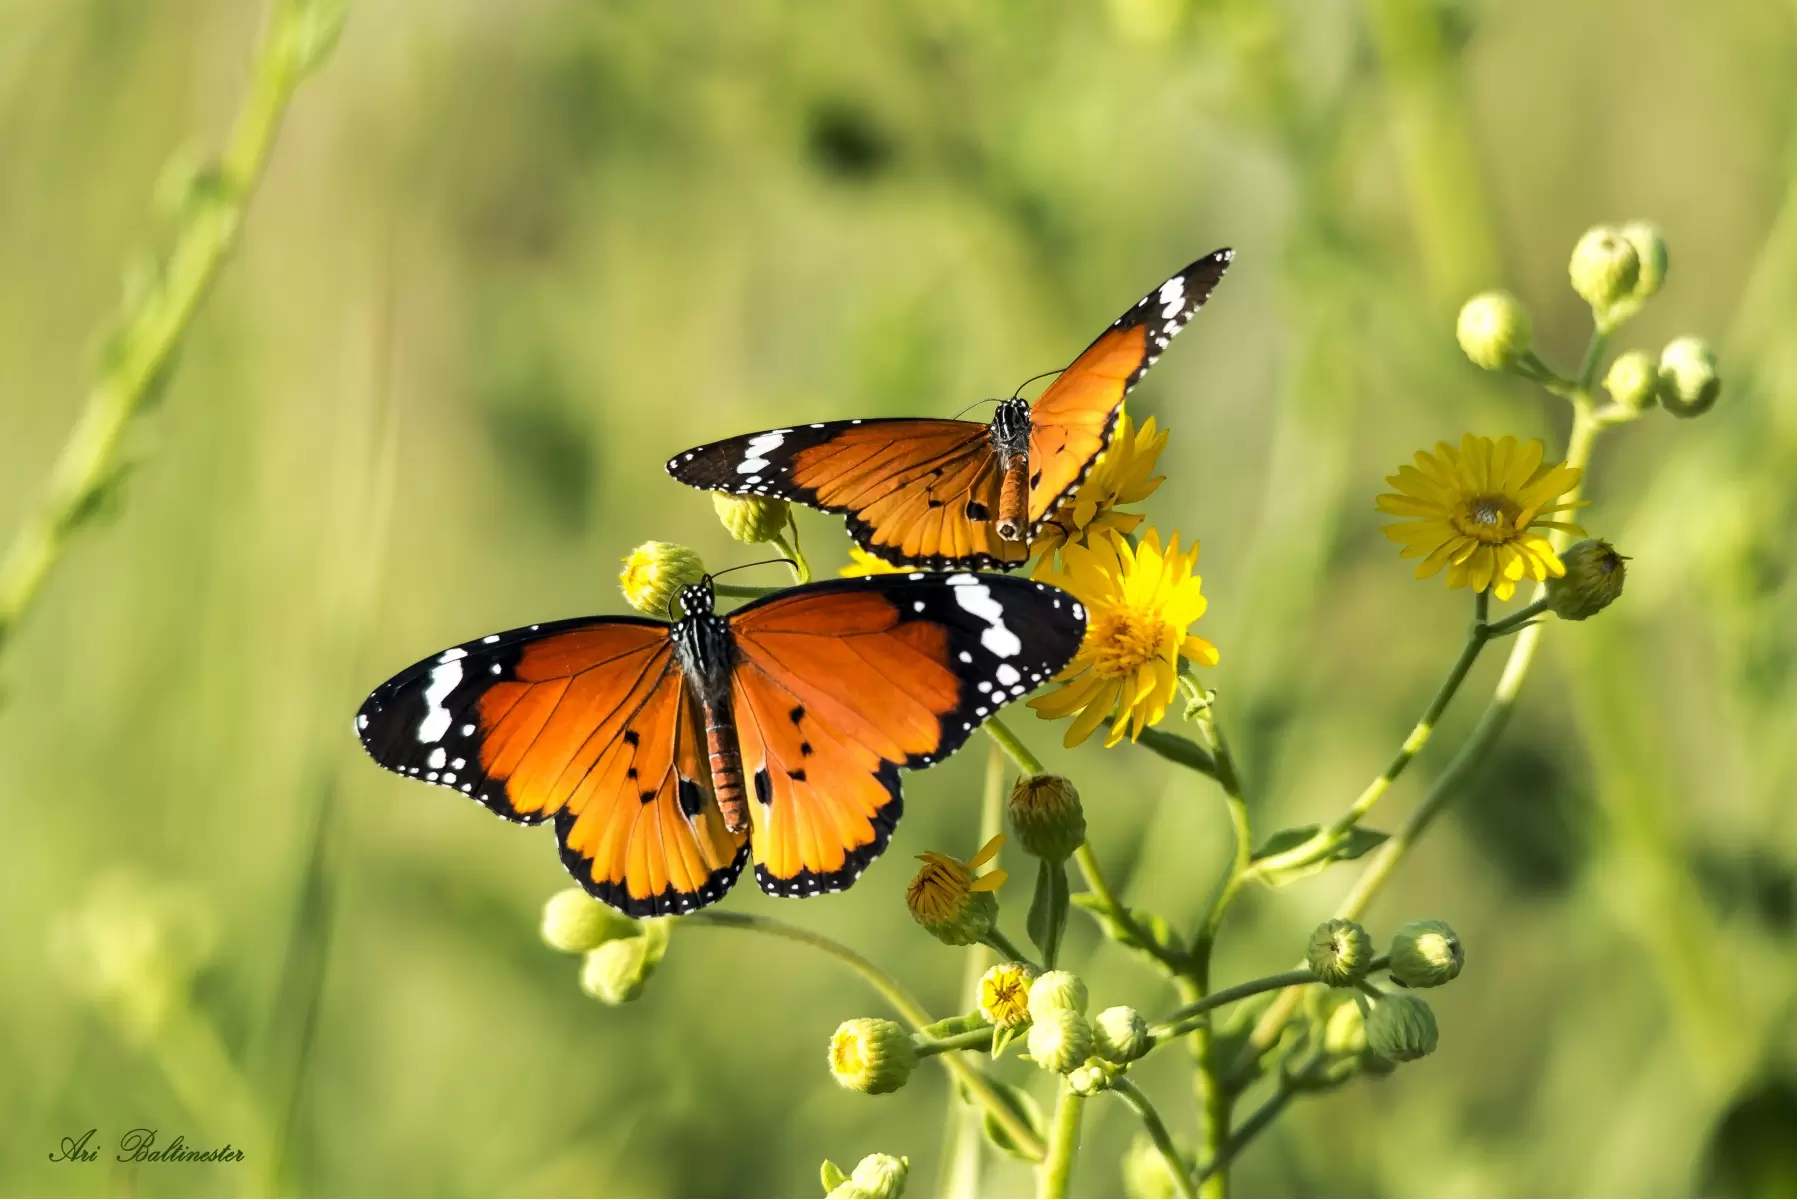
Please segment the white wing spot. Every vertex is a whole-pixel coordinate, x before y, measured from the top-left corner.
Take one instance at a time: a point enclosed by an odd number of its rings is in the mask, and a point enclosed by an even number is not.
[[[769,465],[769,460],[764,456],[783,445],[785,429],[760,435],[750,439],[746,447],[746,457],[736,466],[737,473],[759,477],[757,473]]]
[[[434,770],[443,768],[447,760],[447,754],[444,746],[438,745],[431,753],[427,760],[428,766]]]
[[[925,610],[926,605],[924,601],[920,600],[914,602],[914,610],[921,613]]]
[[[1021,676],[1017,669],[1008,663],[1000,663],[997,668],[995,674],[999,684],[1006,687],[1012,686],[1020,680]]]
[[[437,661],[440,663],[448,663],[466,657],[466,652],[463,648],[456,647],[445,651],[439,656]]]
[[[492,644],[498,642],[500,639],[500,635],[496,634],[486,636],[482,640],[483,644]]]
[[[462,680],[463,670],[460,662],[450,658],[433,669],[424,696],[426,712],[417,729],[417,740],[422,743],[432,743],[440,740],[450,727],[451,717],[443,702]]]
[[[1184,276],[1175,276],[1164,283],[1158,291],[1158,299],[1162,306],[1162,319],[1171,321],[1179,313],[1185,302]]]
[[[364,730],[368,727],[369,719],[366,713],[362,713],[357,715],[357,728]]]
[[[465,758],[458,757],[450,764],[452,768],[459,771],[464,767],[466,762]]]
[[[958,655],[959,661],[965,664],[970,664],[973,660],[972,655],[967,651],[961,651]]]
[[[460,728],[460,732],[462,736],[467,737],[471,736],[475,733],[476,727],[473,723],[465,723]]]
[[[498,663],[493,663],[490,667],[490,674],[497,675],[502,672],[502,666]]]
[[[980,680],[976,685],[976,689],[983,694],[992,691],[992,682],[985,680]]]
[[[1003,604],[992,596],[990,587],[977,582],[977,576],[964,573],[950,576],[948,582],[954,589],[957,602],[963,609],[985,621],[988,626],[981,635],[981,645],[998,658],[1010,658],[1020,654],[1022,647],[1021,640],[1005,624]]]

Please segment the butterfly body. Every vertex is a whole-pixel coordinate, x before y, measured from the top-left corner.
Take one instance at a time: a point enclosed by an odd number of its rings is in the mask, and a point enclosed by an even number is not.
[[[813,423],[740,436],[688,450],[667,461],[668,472],[690,486],[735,494],[772,496],[847,516],[849,533],[866,550],[892,564],[942,570],[1013,569],[1029,558],[1029,544],[1069,500],[1112,441],[1125,396],[1203,305],[1233,259],[1226,248],[1206,256],[1173,275],[1120,316],[1048,386],[1033,404],[1015,396],[1001,402],[991,423],[923,418],[865,419]]]
[[[672,915],[713,903],[726,893],[751,857],[761,889],[779,896],[806,896],[845,889],[883,851],[903,809],[899,770],[931,766],[958,748],[996,709],[1046,681],[1071,659],[1084,635],[1085,611],[1071,596],[1047,585],[1002,576],[917,574],[822,582],[771,594],[718,616],[709,583],[682,591],[684,618],[672,623],[636,617],[588,617],[515,629],[463,643],[412,665],[373,690],[354,724],[367,753],[389,770],[471,796],[510,821],[554,824],[564,866],[591,894],[633,916]]]

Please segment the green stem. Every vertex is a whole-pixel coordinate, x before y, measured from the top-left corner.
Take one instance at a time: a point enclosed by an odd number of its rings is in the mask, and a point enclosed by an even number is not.
[[[792,561],[792,569],[797,583],[803,585],[811,582],[812,576],[808,562],[801,548],[796,520],[789,510],[786,530],[790,532],[790,539],[786,533],[777,534],[773,540],[775,546]]]
[[[1002,933],[998,928],[993,927],[983,940],[985,945],[996,951],[1008,961],[1029,965],[1033,969],[1039,968],[1040,964],[1036,964]]]
[[[1269,991],[1321,982],[1311,970],[1305,967],[1248,981],[1209,993],[1175,1010],[1162,1020],[1151,1026],[1150,1031],[1157,1044],[1189,1031],[1197,1019],[1215,1009],[1245,998]],[[1379,956],[1370,966],[1369,971],[1384,970],[1389,964],[1388,956]]]
[[[1200,1186],[1225,1172],[1232,1161],[1283,1112],[1285,1108],[1300,1090],[1287,1079],[1282,1078],[1275,1093],[1258,1107],[1236,1130],[1222,1149],[1200,1169],[1198,1180]]]
[[[1179,735],[1151,728],[1144,729],[1138,740],[1138,744],[1179,765],[1184,766],[1215,779],[1217,773],[1216,763],[1208,752],[1192,741]]]
[[[859,975],[883,997],[916,1032],[932,1023],[928,1014],[900,983],[866,958],[839,942],[801,927],[757,915],[732,912],[704,911],[678,918],[682,925],[747,930],[804,944],[826,953]],[[981,1071],[967,1063],[959,1054],[943,1054],[940,1060],[975,1100],[980,1103],[1026,1156],[1039,1162],[1046,1152],[1041,1142],[994,1089]]]
[[[994,715],[986,719],[983,729],[1013,759],[1024,774],[1033,776],[1047,774],[1046,769],[1039,759],[1019,740],[1014,732],[998,717]]]
[[[1474,593],[1474,618],[1459,656],[1412,730],[1382,774],[1364,789],[1341,817],[1295,847],[1257,860],[1248,871],[1251,876],[1263,878],[1278,871],[1315,862],[1338,844],[1388,791],[1427,744],[1440,717],[1459,690],[1492,634],[1488,621],[1489,592],[1481,591]]]
[[[1073,1091],[1063,1078],[1051,1129],[1046,1157],[1039,1168],[1038,1197],[1042,1200],[1053,1200],[1067,1196],[1070,1177],[1078,1146],[1080,1125],[1085,1099]]]
[[[774,587],[763,587],[717,583],[713,582],[714,593],[719,596],[741,598],[758,598],[782,590]]]
[[[1360,917],[1406,855],[1458,791],[1463,781],[1484,758],[1508,724],[1518,695],[1532,665],[1544,627],[1535,623],[1518,632],[1491,700],[1466,741],[1405,823],[1370,855],[1361,875],[1334,913],[1343,920]],[[1237,1082],[1255,1070],[1260,1057],[1275,1044],[1300,999],[1297,989],[1288,988],[1270,1005],[1252,1031],[1234,1066]],[[1580,398],[1574,403],[1574,421],[1568,443],[1566,464],[1581,468],[1581,479],[1566,498],[1570,503],[1579,500],[1599,428],[1588,400]],[[1554,530],[1549,538],[1556,551],[1563,550],[1571,537],[1565,530]],[[1546,587],[1541,585],[1530,607],[1545,601]],[[1603,337],[1594,334],[1594,346]],[[1587,352],[1588,365],[1594,356]]]
[[[1192,1198],[1196,1193],[1190,1174],[1164,1122],[1145,1094],[1126,1076],[1120,1076],[1112,1082],[1111,1090],[1125,1100],[1137,1114],[1163,1160],[1173,1181],[1176,1196]]]
[[[1522,609],[1508,617],[1490,624],[1486,628],[1486,640],[1494,640],[1518,631],[1526,627],[1549,609],[1549,603],[1545,596],[1533,601]]]
[[[917,1054],[923,1058],[931,1057],[952,1051],[965,1050],[990,1050],[994,1033],[993,1027],[985,1027],[959,1033],[940,1039],[920,1038],[916,1040]]]
[[[91,386],[84,409],[53,467],[42,499],[20,526],[0,563],[0,648],[4,645],[40,592],[82,518],[117,475],[120,446],[131,420],[167,380],[178,350],[221,267],[237,241],[247,207],[266,166],[288,102],[307,71],[318,64],[295,59],[295,23],[309,17],[291,0],[273,6],[258,51],[249,95],[239,111],[205,198],[192,204],[175,236],[153,290],[122,317],[103,371]]]

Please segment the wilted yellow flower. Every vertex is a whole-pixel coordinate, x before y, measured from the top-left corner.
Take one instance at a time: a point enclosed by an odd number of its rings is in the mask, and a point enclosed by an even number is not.
[[[1135,548],[1116,534],[1098,537],[1092,545],[1071,545],[1062,550],[1063,570],[1046,573],[1044,580],[1073,594],[1088,610],[1087,631],[1079,652],[1059,677],[1061,686],[1028,702],[1046,720],[1078,715],[1063,738],[1067,747],[1082,743],[1108,716],[1112,722],[1104,744],[1114,747],[1127,731],[1132,740],[1161,720],[1178,689],[1178,663],[1181,658],[1211,666],[1219,660],[1215,646],[1187,631],[1208,607],[1195,573],[1198,546],[1181,551],[1177,532],[1163,552],[1159,533],[1151,527]]]
[[[857,544],[850,548],[850,563],[839,571],[841,577],[857,577],[910,571],[912,568],[894,565],[866,551]]]
[[[918,856],[925,864],[907,888],[907,905],[914,919],[947,945],[968,945],[981,940],[992,930],[997,911],[996,899],[991,894],[1007,880],[1006,871],[997,868],[977,878],[974,870],[994,858],[1006,839],[1002,833],[991,839],[966,863],[939,852],[927,852]]]
[[[1403,545],[1402,557],[1424,557],[1415,574],[1420,580],[1447,567],[1449,588],[1489,589],[1498,600],[1508,600],[1524,577],[1540,581],[1563,574],[1564,567],[1540,528],[1577,529],[1544,517],[1574,507],[1571,502],[1549,503],[1578,485],[1581,469],[1563,464],[1542,464],[1543,445],[1535,439],[1522,444],[1510,435],[1496,441],[1467,433],[1457,448],[1444,442],[1415,455],[1415,466],[1404,466],[1386,481],[1399,491],[1376,497],[1379,511],[1408,519],[1383,528],[1387,535]]]
[[[1011,962],[992,966],[979,981],[979,1011],[984,1018],[1000,1028],[1013,1029],[1029,1023],[1030,1017],[1028,1004],[1030,987],[1035,977],[1033,970],[1026,964]]]
[[[1144,519],[1142,514],[1117,511],[1119,506],[1142,502],[1158,488],[1166,477],[1153,474],[1159,456],[1169,437],[1168,430],[1158,430],[1152,416],[1138,429],[1124,411],[1110,445],[1100,457],[1075,495],[1057,509],[1030,546],[1031,554],[1040,556],[1031,575],[1042,580],[1051,570],[1055,553],[1070,544],[1091,544],[1110,533],[1131,534]]]

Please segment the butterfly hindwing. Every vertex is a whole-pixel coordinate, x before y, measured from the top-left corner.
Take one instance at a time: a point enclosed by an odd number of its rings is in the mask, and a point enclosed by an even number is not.
[[[1049,680],[1076,652],[1084,631],[1085,612],[1070,595],[1039,583],[994,575],[913,573],[834,581],[754,601],[729,617],[738,656],[733,692],[745,775],[750,784],[757,878],[763,889],[777,895],[805,895],[846,888],[884,848],[902,809],[897,769],[926,767],[955,751],[996,708]]]
[[[742,495],[766,495],[847,516],[850,535],[867,551],[893,564],[938,569],[973,566],[1007,568],[1019,565],[1027,555],[1023,545],[998,539],[990,520],[997,512],[1001,479],[988,425],[973,422],[910,418],[825,422],[746,435],[689,450],[666,463],[671,475],[690,486]]]
[[[1206,301],[1233,259],[1233,252],[1223,248],[1177,272],[1122,315],[1058,377],[1031,406],[1029,515],[1032,535],[1041,530],[1061,504],[1073,494],[1110,443],[1126,395]]]
[[[355,718],[359,738],[374,760],[394,772],[466,793],[507,819],[532,824],[554,817],[568,867],[588,891],[635,916],[684,911],[720,897],[740,870],[746,849],[743,839],[725,834],[698,752],[681,676],[664,623],[644,619],[599,617],[570,620],[512,630],[450,648],[399,673],[372,693]]]

